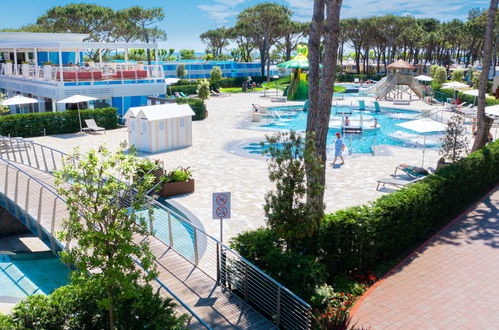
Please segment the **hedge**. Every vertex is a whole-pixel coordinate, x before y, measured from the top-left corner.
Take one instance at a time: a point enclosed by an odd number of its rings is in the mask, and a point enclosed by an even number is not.
[[[73,133],[80,131],[78,112],[73,110],[69,110],[62,112],[30,113],[24,114],[13,114],[0,116],[0,135],[18,137],[30,137],[46,135]],[[80,110],[80,114],[83,127],[85,127],[84,119],[94,119],[98,126],[108,129],[112,129],[117,128],[118,121],[115,108],[102,108],[104,109],[84,110]]]
[[[337,74],[336,77],[336,82],[354,82],[356,78],[363,81],[368,80],[373,80],[377,81],[381,80],[384,76],[385,75],[365,74]]]
[[[460,98],[462,102],[465,102],[469,104],[473,104],[474,101],[476,105],[474,96],[467,95],[462,93],[463,92],[456,91],[455,93],[453,89],[436,89],[435,92],[435,98],[440,101],[446,101],[447,98],[453,98],[455,94],[454,93]],[[489,106],[499,104],[499,100],[498,100],[494,98],[486,98],[486,106]]]
[[[410,185],[405,188],[380,198],[370,204],[339,211],[325,216],[319,236],[319,243],[322,253],[321,257],[330,275],[357,270],[364,270],[372,268],[379,264],[405,255],[457,216],[484,194],[499,183],[499,141],[496,141],[473,153],[457,163],[441,168],[434,174],[417,183]]]
[[[319,286],[323,277],[327,277],[326,283],[332,284],[339,274],[350,273],[361,273],[368,270],[379,270],[385,265],[402,258],[461,213],[499,183],[499,141],[495,141],[458,162],[441,168],[425,179],[364,205],[350,208],[325,215],[321,223],[318,235],[308,242],[316,246],[309,254],[300,254],[305,262],[298,269],[296,265],[291,266],[288,252],[282,252],[274,233],[268,228],[242,233],[231,240],[231,245],[243,256],[282,282],[282,284],[298,292],[304,297],[310,294],[310,284]],[[311,268],[307,255],[319,261]]]
[[[177,104],[188,104],[195,113],[195,116],[193,116],[193,120],[202,120],[206,118],[207,114],[206,106],[202,100],[201,99],[191,98],[177,98],[176,100]]]

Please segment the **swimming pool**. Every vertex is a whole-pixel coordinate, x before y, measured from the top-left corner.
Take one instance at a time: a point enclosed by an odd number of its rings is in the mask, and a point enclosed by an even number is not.
[[[0,254],[0,296],[6,297],[23,298],[35,294],[49,294],[56,289],[68,283],[70,270],[55,256],[51,252],[42,253],[11,255]]]
[[[423,146],[425,135],[414,132],[396,125],[396,124],[416,119],[420,114],[416,111],[397,109],[382,108],[382,112],[352,110],[352,108],[347,106],[333,106],[330,118],[328,136],[328,149],[334,143],[336,132],[341,132],[341,123],[347,115],[351,121],[351,126],[356,126],[362,123],[364,130],[362,134],[348,134],[343,137],[345,144],[351,153],[371,153],[374,145],[387,145],[414,148]],[[304,132],[306,128],[307,116],[308,112],[300,111],[296,111],[296,107],[290,107],[282,106],[280,107],[269,107],[268,111],[271,115],[263,120],[263,122],[256,127],[274,130],[294,130]],[[442,131],[436,133],[426,133],[426,148],[437,148],[440,144],[440,139],[443,135]],[[253,154],[257,154],[262,152],[262,147],[256,142],[242,148],[248,153]],[[375,118],[379,126],[376,128],[373,127]]]

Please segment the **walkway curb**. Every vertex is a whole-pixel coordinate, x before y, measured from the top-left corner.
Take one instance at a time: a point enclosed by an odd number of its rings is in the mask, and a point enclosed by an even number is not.
[[[499,185],[497,185],[489,191],[476,202],[464,211],[457,217],[434,234],[428,239],[419,246],[389,271],[378,281],[371,286],[355,303],[350,310],[349,320],[353,320],[355,314],[362,303],[376,288],[388,278],[392,275],[400,270],[408,260],[415,256],[420,251],[424,248],[433,240],[443,232],[453,225],[457,222],[461,220],[469,213],[474,209],[496,190],[499,189]]]

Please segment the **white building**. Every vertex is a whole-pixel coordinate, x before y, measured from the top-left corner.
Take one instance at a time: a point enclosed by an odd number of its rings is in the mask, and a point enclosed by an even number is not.
[[[171,103],[140,107],[134,107],[129,109],[125,116],[127,124],[130,146],[134,145],[137,150],[152,153],[165,151],[185,147],[192,145],[192,117],[194,113],[188,104],[180,104]]]
[[[62,111],[66,110],[66,105],[55,102],[76,94],[100,98],[89,106],[99,108],[110,106],[117,108],[118,115],[123,116],[130,107],[146,105],[148,96],[156,96],[165,94],[165,87],[163,67],[159,65],[157,61],[152,65],[147,65],[131,63],[127,60],[129,49],[158,49],[157,44],[149,43],[99,43],[83,41],[89,36],[85,34],[0,32],[0,91],[10,97],[19,94],[38,99],[40,103],[17,108],[24,112],[39,112]],[[126,60],[122,63],[106,63],[102,61],[102,52],[115,50],[124,51]],[[83,61],[84,54],[89,52],[96,52],[99,61],[87,63]]]

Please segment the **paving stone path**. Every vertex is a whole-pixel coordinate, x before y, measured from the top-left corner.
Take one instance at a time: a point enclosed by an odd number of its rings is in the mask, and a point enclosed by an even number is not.
[[[404,262],[395,268],[392,274],[370,289],[352,310],[354,328],[373,329],[499,329],[499,186],[466,213],[452,223],[415,252]]]

